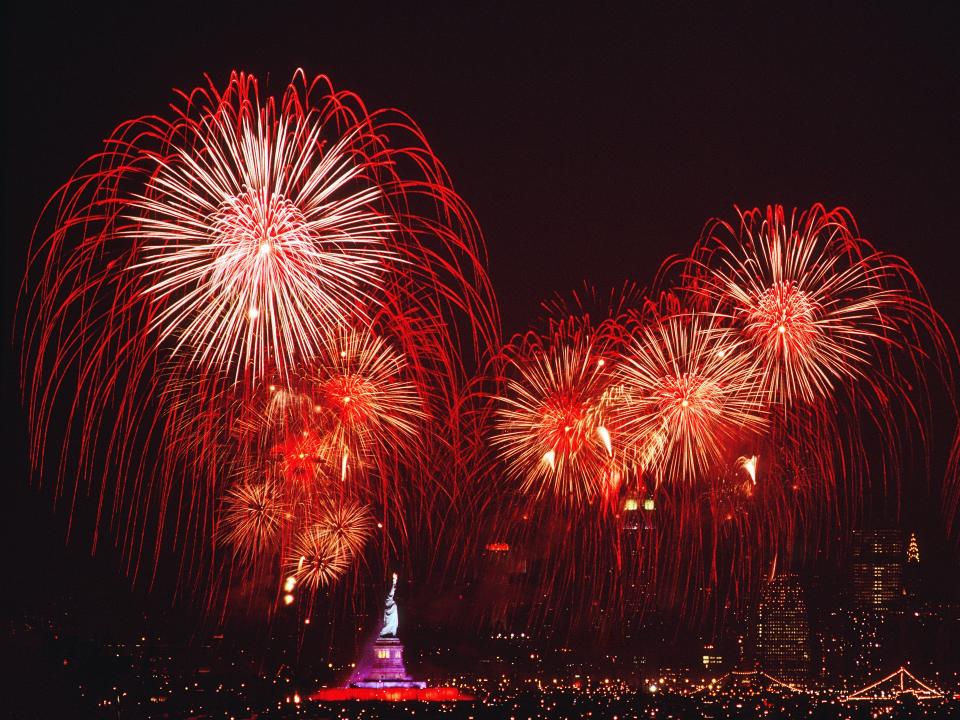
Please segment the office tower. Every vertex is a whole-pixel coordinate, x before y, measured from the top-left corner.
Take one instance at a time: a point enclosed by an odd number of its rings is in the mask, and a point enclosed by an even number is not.
[[[793,683],[806,682],[810,666],[809,629],[806,606],[798,579],[794,574],[779,575],[767,582],[762,591],[758,613],[757,640],[757,658],[760,669],[781,680]]]
[[[856,609],[863,611],[872,611],[887,612],[895,609],[899,606],[902,595],[903,566],[906,559],[906,549],[902,531],[893,529],[858,530],[854,533],[853,556],[853,598]]]

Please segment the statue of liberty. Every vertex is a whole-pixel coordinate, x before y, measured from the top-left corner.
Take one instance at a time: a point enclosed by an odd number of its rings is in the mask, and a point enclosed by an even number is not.
[[[385,602],[383,621],[383,625],[379,637],[396,637],[398,628],[398,609],[394,597],[397,581],[397,574],[393,573],[392,579],[393,583]]]
[[[398,609],[395,599],[398,577],[395,572],[392,576],[392,584],[384,604],[383,618],[379,635],[374,642],[366,647],[363,655],[352,673],[348,682],[351,688],[405,688],[422,689],[426,687],[426,681],[413,679],[406,671],[403,658],[403,644],[398,636]]]

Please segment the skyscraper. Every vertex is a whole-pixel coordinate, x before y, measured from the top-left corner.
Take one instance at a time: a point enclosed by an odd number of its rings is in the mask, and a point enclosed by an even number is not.
[[[767,582],[762,591],[758,612],[757,639],[757,660],[761,669],[779,679],[791,682],[803,682],[807,679],[810,665],[809,630],[806,605],[803,599],[801,587],[795,575],[787,574],[778,576]]]
[[[893,610],[901,603],[903,568],[906,558],[906,551],[903,534],[900,530],[890,529],[857,530],[854,534],[853,557],[853,598],[856,609],[863,611],[873,611],[886,612]]]
[[[904,566],[907,559],[907,547],[902,530],[886,528],[855,531],[853,535],[852,560],[852,602],[850,621],[852,645],[851,667],[854,677],[862,680],[886,669],[896,658],[891,657],[896,645],[896,620],[904,606]]]

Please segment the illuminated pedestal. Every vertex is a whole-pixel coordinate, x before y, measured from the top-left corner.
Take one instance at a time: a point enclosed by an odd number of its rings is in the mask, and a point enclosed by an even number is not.
[[[410,677],[405,668],[403,657],[403,644],[397,637],[379,637],[371,648],[372,652],[360,664],[349,681],[349,688],[426,688],[426,683],[422,681],[417,681]]]
[[[325,702],[359,701],[402,702],[414,701],[423,702],[445,702],[474,701],[474,697],[461,691],[455,687],[427,687],[425,682],[412,679],[406,671],[403,659],[403,644],[397,637],[382,637],[377,639],[352,675],[346,687],[321,689],[310,695],[310,700]]]

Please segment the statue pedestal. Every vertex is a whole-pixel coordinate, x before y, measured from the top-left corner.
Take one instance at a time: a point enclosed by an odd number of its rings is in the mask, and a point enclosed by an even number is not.
[[[403,658],[403,644],[397,637],[379,637],[370,649],[370,653],[363,658],[350,680],[349,686],[355,688],[426,688],[426,682],[413,680],[406,671]]]

